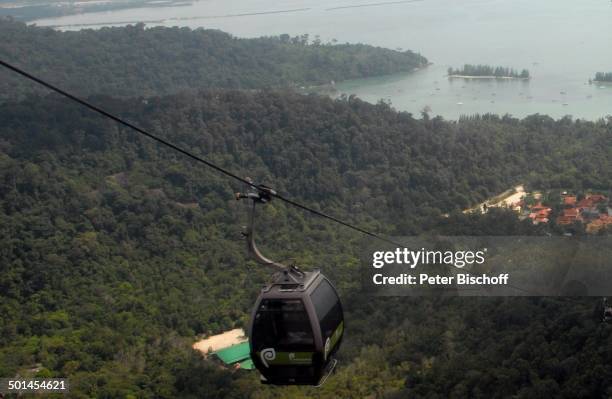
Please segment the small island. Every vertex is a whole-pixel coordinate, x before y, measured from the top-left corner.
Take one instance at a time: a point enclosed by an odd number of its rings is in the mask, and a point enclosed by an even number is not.
[[[520,73],[512,68],[498,66],[497,67],[486,65],[474,65],[466,64],[460,69],[448,68],[448,78],[459,78],[472,79],[476,78],[483,79],[521,79],[526,80],[530,79],[530,74],[527,69],[523,69]]]
[[[601,83],[612,83],[612,72],[596,72],[595,77],[592,81],[592,82]]]

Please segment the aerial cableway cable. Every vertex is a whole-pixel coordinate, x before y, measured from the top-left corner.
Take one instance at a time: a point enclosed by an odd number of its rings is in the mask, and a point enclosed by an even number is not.
[[[337,362],[334,356],[338,350],[344,334],[344,316],[339,296],[331,282],[318,270],[304,272],[294,265],[288,266],[272,261],[261,254],[254,241],[255,207],[257,203],[265,203],[274,198],[300,209],[398,247],[403,245],[325,213],[318,211],[284,196],[267,186],[255,183],[207,160],[77,96],[55,86],[23,70],[0,59],[0,65],[132,130],[211,168],[218,172],[239,182],[254,190],[250,193],[236,193],[236,199],[249,199],[252,203],[249,224],[245,234],[250,252],[259,263],[280,269],[269,284],[263,288],[253,308],[248,332],[251,361],[260,372],[262,383],[281,385],[321,385],[333,371]],[[513,287],[527,293],[524,289]]]
[[[143,129],[126,120],[91,103],[21,69],[5,61],[0,59],[0,65],[61,95],[87,108],[135,131],[140,134],[145,136],[188,157],[209,167],[226,176],[234,179],[254,189],[259,190],[260,186],[245,178],[240,177],[236,174],[186,150],[166,140]],[[295,207],[344,226],[351,229],[385,242],[401,247],[405,247],[403,245],[325,213],[321,212],[281,195],[274,191],[270,191],[269,195]]]
[[[405,245],[384,237],[322,212],[316,210],[288,198],[276,192],[265,187],[254,183],[249,179],[240,177],[236,174],[182,148],[129,122],[124,119],[56,86],[21,69],[1,59],[0,64],[8,69],[53,91],[87,108],[135,131],[140,134],[145,136],[190,158],[205,165],[226,176],[236,180],[258,191],[264,188],[267,194],[284,202],[290,205],[344,226],[351,229],[384,242],[400,247],[405,247]],[[517,287],[511,286],[511,287],[524,292],[529,293],[527,290]]]

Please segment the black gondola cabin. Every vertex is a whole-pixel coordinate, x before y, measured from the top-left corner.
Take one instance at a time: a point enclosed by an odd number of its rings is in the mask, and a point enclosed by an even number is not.
[[[334,355],[341,343],[344,327],[342,306],[335,289],[328,279],[318,271],[304,272],[290,268],[275,275],[273,281],[262,289],[253,309],[249,331],[251,350],[251,357],[256,367],[260,371],[263,383],[281,385],[318,385],[323,382],[335,365]]]

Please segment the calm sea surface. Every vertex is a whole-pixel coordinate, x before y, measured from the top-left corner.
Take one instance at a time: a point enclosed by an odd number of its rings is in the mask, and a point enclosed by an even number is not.
[[[535,113],[547,114],[556,117],[571,115],[577,118],[595,119],[612,114],[612,85],[589,84],[588,80],[598,71],[612,71],[612,2],[607,0],[449,0],[394,1],[350,0],[202,0],[189,4],[89,13],[34,21],[37,25],[69,30],[142,22],[150,26],[182,26],[220,29],[241,37],[253,37],[282,34],[319,36],[323,41],[360,42],[395,49],[410,49],[426,56],[434,65],[415,73],[338,83],[340,92],[356,95],[367,101],[389,100],[397,109],[418,113],[427,105],[433,114],[452,120],[464,114],[485,113],[511,114],[520,117]],[[458,67],[466,63],[479,63],[529,69],[533,78],[529,81],[448,80],[445,76],[448,66]]]

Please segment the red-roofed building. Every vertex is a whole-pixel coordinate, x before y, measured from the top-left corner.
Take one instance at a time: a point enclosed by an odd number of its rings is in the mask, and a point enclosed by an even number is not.
[[[606,202],[607,200],[607,199],[604,195],[598,194],[591,194],[586,196],[586,198],[590,200],[594,203]]]
[[[545,209],[551,209],[545,206],[540,203],[538,203],[534,205],[531,208],[532,211],[537,211]]]
[[[596,233],[602,229],[607,227],[612,226],[612,219],[609,215],[603,214],[597,219],[596,219],[589,223],[586,227],[586,232],[591,234]]]
[[[604,224],[602,220],[597,219],[587,224],[586,228],[586,232],[590,234],[592,234],[596,233],[603,228]]]
[[[562,213],[562,215],[557,218],[557,224],[568,225],[566,224],[571,224],[577,221],[582,221],[582,219],[579,213],[579,210],[575,208],[570,208],[568,209],[564,209]]]
[[[605,214],[601,214],[599,218],[604,224],[612,224],[612,216]]]
[[[576,206],[581,209],[585,209],[592,208],[595,204],[595,202],[589,198],[585,198],[577,202]]]
[[[533,221],[534,224],[544,223],[548,223],[550,214],[552,209],[544,206],[539,203],[531,208],[531,212],[528,217]]]
[[[564,209],[563,212],[563,216],[568,217],[575,218],[579,217],[579,210],[575,208],[570,208],[568,209]]]
[[[562,195],[562,202],[566,209],[562,210],[557,219],[557,224],[564,225],[569,225],[577,222],[586,223],[588,232],[594,232],[598,231],[602,228],[612,224],[612,220],[608,221],[609,216],[606,214],[600,214],[600,204],[604,204],[608,203],[608,198],[601,194],[588,194],[578,202],[576,195],[568,195],[565,191]],[[532,212],[536,212],[533,218],[534,222],[538,216],[537,210],[532,208]]]
[[[576,196],[571,196],[567,195],[569,196],[565,196],[563,200],[564,205],[568,205],[572,206],[576,204],[577,200]]]
[[[560,225],[568,225],[572,224],[577,220],[574,218],[572,218],[564,216],[559,216],[556,221],[557,224]]]

